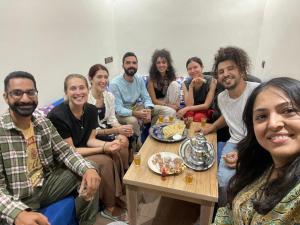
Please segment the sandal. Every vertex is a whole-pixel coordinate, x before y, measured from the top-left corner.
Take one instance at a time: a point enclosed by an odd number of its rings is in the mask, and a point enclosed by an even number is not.
[[[128,218],[128,216],[127,211],[126,211],[119,216],[114,216],[108,211],[104,209],[104,210],[99,213],[105,218],[113,221],[121,221],[128,224],[129,223]]]

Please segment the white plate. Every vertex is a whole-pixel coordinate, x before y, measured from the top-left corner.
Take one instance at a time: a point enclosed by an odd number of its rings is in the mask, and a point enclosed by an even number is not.
[[[148,160],[148,165],[151,170],[156,173],[161,174],[161,172],[158,164],[153,164],[153,162],[152,162],[154,158],[157,154],[160,154],[162,158],[168,157],[172,159],[173,161],[176,157],[177,158],[181,159],[178,155],[170,152],[158,152],[160,153],[156,153],[151,156]],[[168,175],[172,174],[174,173],[170,173]]]

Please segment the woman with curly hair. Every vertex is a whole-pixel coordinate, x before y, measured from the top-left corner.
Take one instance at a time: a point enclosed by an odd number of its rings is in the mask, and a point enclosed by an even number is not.
[[[176,80],[175,70],[172,64],[172,59],[169,51],[163,49],[161,50],[156,50],[152,56],[152,64],[150,68],[149,75],[149,80],[147,84],[147,88],[152,101],[156,105],[167,106],[166,110],[175,115],[175,114],[179,107],[180,101],[180,87]]]
[[[219,225],[228,224],[278,224],[291,225],[300,223],[300,110],[300,81],[290,78],[283,77],[279,78],[275,78],[257,87],[248,98],[243,115],[243,119],[247,132],[247,136],[238,143],[238,157],[236,173],[230,181],[227,189],[228,195],[227,206],[219,209],[215,219],[215,224]]]
[[[212,76],[204,75],[202,74],[203,68],[203,64],[200,58],[196,57],[192,57],[187,60],[186,64],[186,68],[188,72],[190,77],[184,81],[182,86],[184,97],[185,107],[179,110],[177,114],[181,117],[193,117],[194,122],[200,122],[201,118],[205,118],[210,119],[213,113],[213,110],[211,110],[211,105],[212,105],[215,93],[217,82]]]

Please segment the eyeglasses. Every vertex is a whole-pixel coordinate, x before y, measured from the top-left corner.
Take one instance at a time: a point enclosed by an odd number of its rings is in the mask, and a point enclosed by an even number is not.
[[[33,98],[37,96],[38,92],[37,90],[33,89],[28,90],[24,91],[19,89],[14,89],[16,90],[13,90],[7,93],[10,95],[10,96],[16,99],[18,99],[22,98],[25,93],[28,97]]]

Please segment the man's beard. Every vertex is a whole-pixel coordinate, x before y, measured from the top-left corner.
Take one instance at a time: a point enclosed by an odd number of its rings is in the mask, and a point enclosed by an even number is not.
[[[131,67],[127,69],[124,69],[126,75],[130,76],[134,76],[137,71],[137,69],[133,67]]]
[[[37,102],[33,101],[32,103],[17,103],[17,102],[13,104],[9,104],[9,108],[18,115],[22,117],[27,117],[32,115],[37,106]]]

